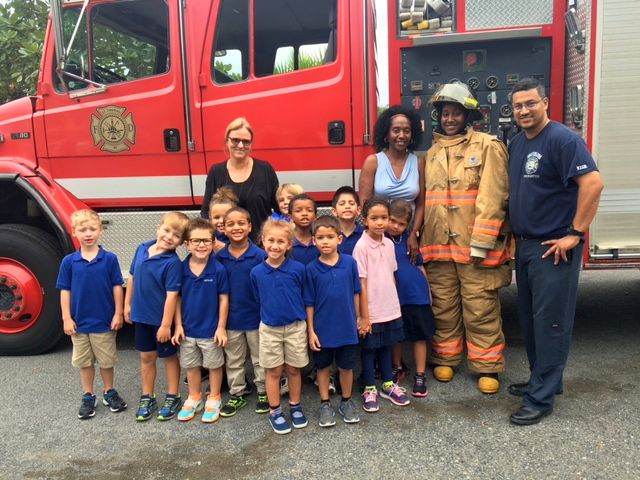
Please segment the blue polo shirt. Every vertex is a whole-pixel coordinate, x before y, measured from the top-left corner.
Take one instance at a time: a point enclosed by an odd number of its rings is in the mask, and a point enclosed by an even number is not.
[[[364,227],[361,225],[356,223],[356,227],[354,231],[348,237],[343,233],[341,233],[343,237],[342,241],[338,248],[339,253],[343,254],[352,255],[355,246],[357,242],[361,237],[364,231]]]
[[[244,331],[258,329],[260,321],[260,305],[253,294],[253,288],[250,276],[251,270],[265,259],[267,253],[250,241],[247,251],[237,258],[232,255],[227,246],[216,254],[216,259],[224,266],[229,280],[230,302],[227,329]]]
[[[293,259],[287,259],[277,268],[273,268],[264,261],[252,269],[250,274],[255,297],[260,302],[260,316],[263,323],[269,326],[284,326],[300,320],[306,320],[306,311],[303,299],[303,289],[305,274],[305,266]]]
[[[191,255],[188,255],[182,263],[181,309],[183,325],[185,336],[193,338],[212,338],[218,326],[219,318],[219,295],[229,293],[229,285],[225,268],[211,255],[203,271],[198,277],[192,272],[189,266]]]
[[[161,325],[167,292],[176,292],[180,291],[182,276],[182,266],[179,258],[175,251],[170,251],[149,257],[148,248],[157,242],[152,240],[138,246],[131,264],[130,273],[133,277],[133,294],[131,310],[131,318],[133,322],[157,326]]]
[[[388,236],[394,244],[396,260],[398,267],[395,273],[396,284],[400,305],[430,305],[429,286],[426,277],[419,267],[423,266],[423,260],[419,254],[416,258],[416,264],[411,263],[410,256],[407,252],[408,248],[407,245],[408,233],[404,233],[397,237]]]
[[[358,343],[358,337],[354,295],[361,292],[361,285],[355,260],[350,256],[341,254],[336,265],[331,266],[317,259],[307,265],[304,293],[305,305],[314,307],[314,330],[320,341],[322,348],[335,348],[347,345],[354,345]]]
[[[296,238],[290,252],[289,257],[296,261],[306,265],[318,258],[319,254],[318,250],[315,246],[312,241],[307,245],[301,242]]]
[[[83,258],[79,250],[64,257],[61,264],[56,286],[59,290],[71,291],[71,315],[76,324],[76,331],[83,334],[96,333],[103,333],[111,330],[111,322],[115,313],[115,305],[113,287],[123,283],[120,267],[116,256],[100,247],[97,256],[89,262]]]
[[[578,186],[573,178],[597,170],[595,163],[583,140],[564,125],[551,120],[535,138],[527,139],[523,131],[515,136],[509,146],[509,217],[514,233],[534,238],[550,238],[563,236],[572,223],[577,207]]]
[[[226,245],[227,245],[231,242],[230,241],[227,236],[223,233],[219,232],[216,228],[216,230],[214,234],[216,239],[222,242]]]

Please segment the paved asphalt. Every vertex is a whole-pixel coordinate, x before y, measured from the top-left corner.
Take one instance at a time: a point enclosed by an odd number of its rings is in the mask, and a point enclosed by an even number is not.
[[[130,328],[119,336],[120,362],[117,371],[117,387],[130,405],[129,411],[114,415],[101,405],[92,420],[79,421],[76,417],[80,397],[79,374],[70,366],[71,346],[67,339],[52,353],[35,357],[0,357],[0,479],[95,479],[302,478],[557,479],[640,479],[640,272],[632,270],[617,272],[583,272],[572,352],[565,377],[565,393],[557,398],[554,414],[533,427],[510,426],[508,416],[520,403],[506,392],[506,384],[526,379],[527,365],[515,313],[515,285],[502,290],[505,330],[508,341],[506,374],[502,375],[503,387],[496,396],[484,396],[476,390],[475,379],[462,367],[450,384],[439,384],[429,376],[430,397],[400,409],[383,400],[379,414],[362,414],[361,424],[347,425],[340,422],[330,430],[317,427],[319,400],[312,385],[305,385],[303,401],[311,425],[283,436],[273,434],[265,417],[253,413],[254,396],[237,416],[208,426],[198,421],[182,424],[176,421],[136,423],[133,418],[138,392],[138,365]]]

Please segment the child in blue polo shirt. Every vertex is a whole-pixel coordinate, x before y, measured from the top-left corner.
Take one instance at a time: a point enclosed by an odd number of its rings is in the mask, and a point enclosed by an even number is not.
[[[224,186],[217,189],[212,198],[209,205],[209,219],[215,230],[215,241],[213,250],[216,254],[230,242],[224,231],[224,217],[227,211],[237,205],[239,200],[238,197],[230,187]]]
[[[291,429],[289,422],[284,416],[280,404],[280,377],[284,369],[288,378],[290,411],[294,428],[304,428],[309,423],[300,406],[301,394],[301,380],[300,369],[308,364],[306,314],[302,293],[306,268],[300,263],[285,256],[292,247],[294,238],[293,225],[282,219],[268,218],[264,224],[262,232],[262,240],[267,256],[264,261],[251,270],[251,278],[254,294],[260,305],[260,365],[266,369],[266,389],[270,407],[269,420],[274,431],[279,434],[289,433]]]
[[[230,303],[227,327],[227,344],[225,348],[227,382],[229,386],[230,398],[221,410],[221,416],[230,417],[247,404],[245,397],[249,390],[247,386],[245,366],[247,356],[250,356],[254,373],[254,381],[257,391],[256,413],[269,413],[269,405],[265,388],[265,373],[259,361],[259,342],[260,306],[253,296],[250,274],[251,270],[265,259],[266,253],[255,245],[249,238],[252,228],[249,212],[241,207],[234,207],[226,213],[224,222],[226,234],[230,243],[216,255],[216,259],[225,267],[229,279],[230,293]]]
[[[80,370],[81,381],[84,392],[77,418],[86,419],[94,416],[97,403],[94,387],[95,369],[94,364],[97,359],[104,387],[103,404],[109,407],[112,412],[118,412],[126,409],[127,405],[114,388],[114,368],[117,359],[116,350],[116,333],[123,325],[123,281],[118,261],[115,255],[101,248],[98,244],[102,231],[101,221],[97,213],[91,210],[86,209],[74,212],[71,217],[72,232],[80,244],[79,250],[66,256],[62,261],[56,286],[60,291],[61,306],[64,332],[71,337],[73,345],[72,365]]]
[[[412,391],[413,397],[426,397],[428,394],[425,375],[427,364],[427,342],[433,336],[435,329],[435,323],[430,304],[430,294],[425,270],[420,255],[416,259],[416,264],[411,263],[407,239],[409,234],[406,230],[411,220],[413,213],[411,205],[407,201],[400,199],[391,201],[387,234],[394,244],[398,268],[395,273],[396,285],[401,308],[405,341],[413,344],[413,348],[416,370]],[[402,371],[402,344],[398,343],[392,349],[393,362],[394,382],[399,383],[401,379],[398,374]]]
[[[293,197],[289,203],[289,214],[291,219],[295,226],[295,239],[291,250],[290,257],[304,265],[306,265],[318,257],[318,252],[312,241],[312,226],[317,214],[317,207],[316,202],[308,195],[303,193]]]
[[[142,392],[136,418],[139,422],[148,420],[157,409],[157,401],[155,391],[156,369],[156,361],[158,357],[163,358],[168,389],[164,402],[157,415],[158,420],[168,420],[174,417],[181,405],[179,390],[180,365],[176,354],[178,349],[171,342],[173,324],[182,277],[182,264],[175,250],[182,242],[183,233],[189,218],[181,212],[168,212],[162,218],[156,230],[156,239],[144,243],[138,246],[131,264],[125,297],[124,315],[127,322],[134,324],[134,336],[135,348],[140,352],[141,368]]]
[[[304,296],[307,307],[308,337],[316,369],[321,402],[319,424],[322,428],[335,425],[335,413],[329,399],[330,369],[334,359],[338,368],[342,395],[339,411],[345,423],[358,423],[359,419],[356,406],[351,399],[353,383],[353,370],[356,364],[358,337],[357,317],[359,316],[359,294],[361,287],[356,263],[352,256],[338,253],[338,247],[342,239],[338,220],[334,217],[326,215],[318,218],[314,224],[314,243],[320,254],[319,258],[307,264]]]
[[[209,370],[210,393],[204,405],[204,412],[201,420],[205,423],[211,423],[218,420],[221,406],[221,390],[224,360],[223,348],[227,342],[226,327],[229,305],[229,286],[225,269],[212,255],[215,236],[215,229],[206,219],[196,218],[189,221],[184,234],[184,238],[189,254],[182,263],[182,285],[175,320],[175,331],[171,342],[180,346],[180,365],[187,370],[189,395],[178,415],[179,421],[190,421],[203,407],[201,384],[202,380],[201,367]]]
[[[360,214],[360,200],[358,195],[352,187],[348,186],[344,186],[337,189],[332,200],[332,213],[339,221],[341,230],[342,240],[338,247],[338,251],[343,254],[352,255],[355,245],[362,235],[364,231],[364,227],[356,222],[357,218]]]

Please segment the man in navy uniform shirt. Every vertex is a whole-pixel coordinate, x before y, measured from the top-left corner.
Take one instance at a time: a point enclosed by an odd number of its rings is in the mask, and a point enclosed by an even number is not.
[[[555,395],[562,392],[562,377],[568,356],[574,319],[579,273],[581,266],[585,234],[597,210],[603,183],[594,161],[582,139],[563,125],[548,118],[547,109],[549,101],[542,86],[537,80],[523,79],[513,87],[512,98],[515,120],[522,129],[509,145],[510,162],[509,173],[510,185],[509,214],[516,240],[516,275],[518,290],[518,313],[525,340],[530,369],[529,382],[510,385],[509,393],[523,397],[522,407],[510,416],[511,422],[518,425],[529,425],[537,423],[552,412]]]

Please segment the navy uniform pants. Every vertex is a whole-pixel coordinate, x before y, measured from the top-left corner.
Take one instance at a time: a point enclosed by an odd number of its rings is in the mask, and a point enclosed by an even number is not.
[[[523,398],[523,405],[545,411],[552,408],[556,392],[562,390],[562,379],[569,352],[574,320],[579,275],[581,267],[584,244],[580,242],[572,251],[568,252],[568,261],[555,265],[553,255],[542,260],[543,253],[550,247],[542,244],[539,240],[517,240],[516,255],[516,270],[518,315],[526,345],[527,354],[531,371],[528,391]]]

